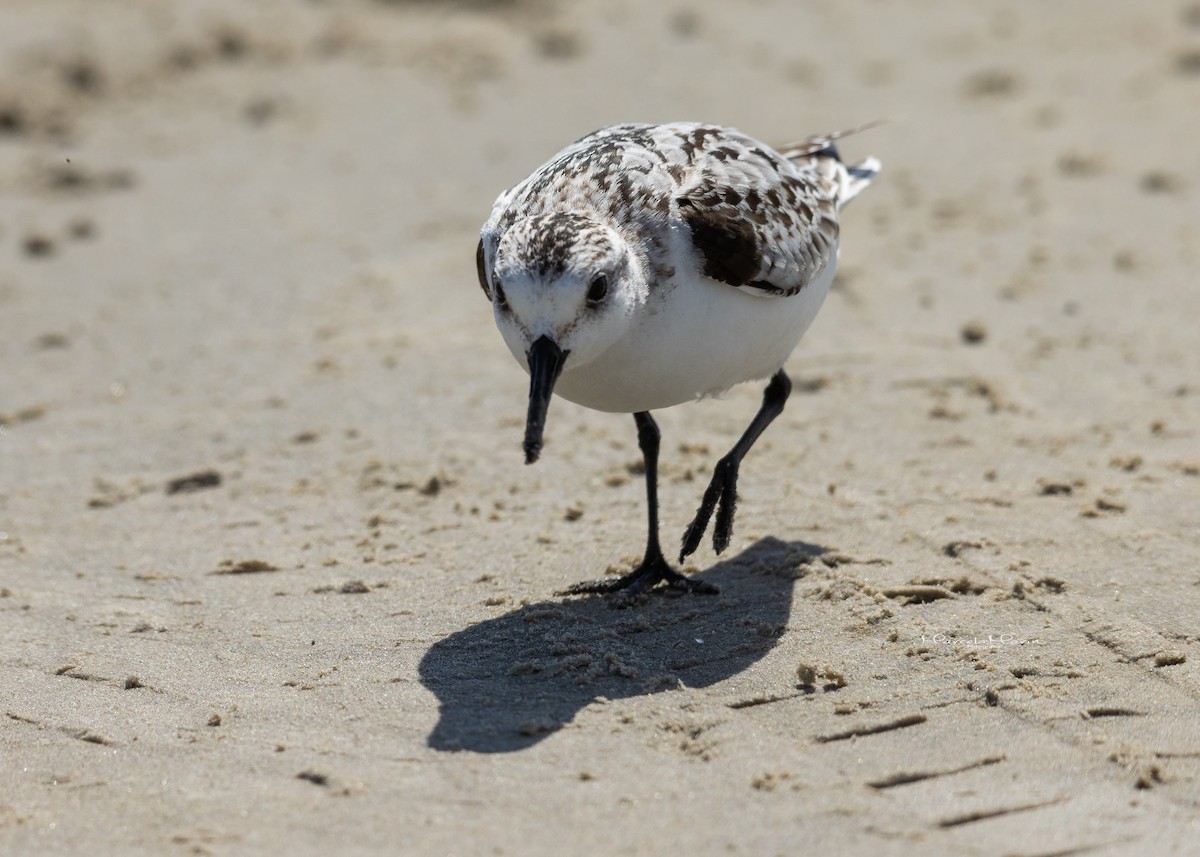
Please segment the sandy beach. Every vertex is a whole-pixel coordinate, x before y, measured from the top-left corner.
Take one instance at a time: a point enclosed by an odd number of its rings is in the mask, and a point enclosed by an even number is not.
[[[6,0],[0,10],[0,854],[563,854],[1184,855],[1200,850],[1200,114],[1200,6],[1193,2],[672,2],[513,0],[193,0]],[[528,379],[506,350],[476,279],[474,247],[493,200],[568,142],[613,122],[695,120],[722,123],[777,144],[883,118],[886,123],[843,141],[847,158],[880,157],[881,177],[844,211],[839,278],[788,367],[796,393],[743,464],[733,543],[718,557],[706,541],[686,569],[721,587],[718,597],[656,595],[629,609],[559,593],[573,582],[629,570],[644,547],[645,501],[634,420],[554,401],[541,462],[526,468],[520,453]],[[712,471],[758,407],[762,385],[743,385],[718,398],[659,412],[663,544],[677,545]]]

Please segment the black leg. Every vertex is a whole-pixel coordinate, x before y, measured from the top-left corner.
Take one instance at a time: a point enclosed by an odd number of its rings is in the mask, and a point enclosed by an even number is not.
[[[661,433],[656,423],[649,412],[638,412],[633,415],[637,425],[639,446],[643,455],[647,500],[648,522],[648,536],[646,558],[662,556],[658,533],[657,463],[660,446]]]
[[[643,454],[645,469],[649,530],[646,550],[642,563],[630,573],[615,580],[588,581],[571,586],[566,592],[570,594],[625,592],[629,597],[650,589],[660,582],[665,582],[671,587],[694,593],[714,594],[719,591],[712,584],[690,578],[670,567],[661,550],[658,532],[657,463],[661,435],[658,426],[648,411],[633,414],[638,428],[639,446]]]
[[[740,463],[767,426],[780,414],[791,391],[791,381],[781,368],[772,378],[765,389],[761,407],[745,432],[729,453],[719,461],[695,517],[683,535],[680,562],[695,551],[703,537],[715,507],[718,512],[713,534],[714,551],[719,554],[727,547],[731,536],[736,503],[736,485]]]

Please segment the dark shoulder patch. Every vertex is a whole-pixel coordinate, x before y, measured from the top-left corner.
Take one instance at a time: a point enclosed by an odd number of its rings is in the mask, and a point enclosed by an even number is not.
[[[486,269],[484,243],[481,237],[477,246],[476,255],[477,271],[480,285],[488,299],[491,300],[491,294],[488,282]]]
[[[755,231],[749,223],[712,208],[694,203],[687,198],[679,199],[680,214],[690,227],[693,245],[704,262],[703,272],[705,276],[739,287],[751,283],[761,272],[763,264]]]

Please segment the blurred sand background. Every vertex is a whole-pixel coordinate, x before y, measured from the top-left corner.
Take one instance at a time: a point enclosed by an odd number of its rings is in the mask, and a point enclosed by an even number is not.
[[[0,854],[336,854],[1185,854],[1200,842],[1200,154],[1200,6],[1193,2],[600,2],[4,0],[0,27]],[[894,121],[844,142],[846,156],[879,155],[884,173],[845,213],[840,279],[789,368],[798,392],[744,465],[735,542],[721,559],[702,547],[692,567],[724,590],[718,598],[654,598],[632,611],[555,595],[564,585],[636,562],[645,531],[634,421],[555,402],[541,463],[527,469],[519,452],[527,379],[505,350],[475,279],[473,246],[494,197],[570,140],[613,121],[719,121],[775,143],[880,118]],[[752,416],[761,388],[750,384],[721,399],[661,412],[663,542],[676,544],[716,461]]]

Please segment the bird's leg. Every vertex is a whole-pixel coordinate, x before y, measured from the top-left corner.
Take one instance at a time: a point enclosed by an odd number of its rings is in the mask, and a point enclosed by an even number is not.
[[[718,462],[695,517],[683,535],[680,562],[696,550],[703,536],[715,507],[717,514],[713,537],[714,551],[719,554],[727,547],[731,536],[736,502],[736,484],[741,461],[769,424],[782,412],[792,386],[789,378],[781,368],[772,378],[765,389],[761,407],[745,432],[729,453]]]
[[[709,583],[688,577],[673,569],[665,559],[660,545],[658,533],[657,464],[661,436],[658,426],[648,411],[633,414],[638,428],[639,446],[643,454],[646,485],[649,530],[646,551],[641,564],[631,572],[615,580],[599,580],[575,584],[566,591],[570,594],[589,593],[602,593],[622,591],[631,596],[650,589],[660,582],[665,582],[671,587],[694,593],[715,594],[719,590]]]

